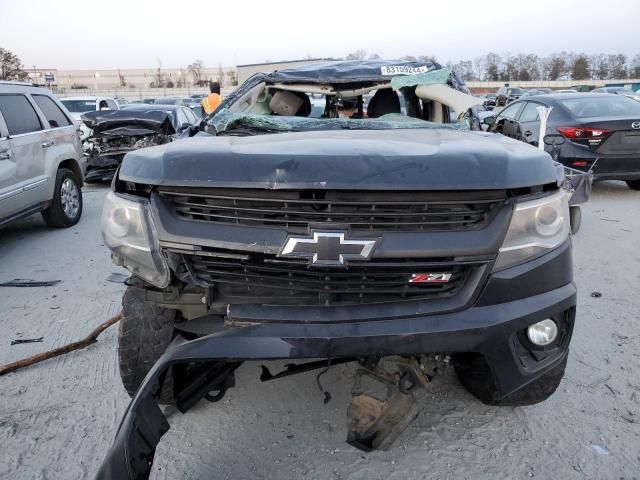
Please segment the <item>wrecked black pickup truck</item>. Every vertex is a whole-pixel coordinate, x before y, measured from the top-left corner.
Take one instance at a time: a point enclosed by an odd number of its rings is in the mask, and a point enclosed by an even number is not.
[[[267,381],[344,362],[356,362],[352,402],[347,410],[348,443],[363,450],[386,449],[419,412],[413,395],[421,388],[431,388],[439,373],[451,366],[470,393],[489,405],[530,405],[544,400],[556,390],[564,373],[575,316],[576,288],[573,282],[567,194],[560,188],[564,173],[548,154],[516,140],[481,131],[474,107],[483,101],[471,96],[457,75],[433,62],[359,61],[314,65],[256,75],[245,82],[202,122],[193,138],[127,153],[104,203],[102,234],[115,262],[132,272],[124,297],[119,339],[119,357],[122,382],[133,398],[98,474],[99,479],[148,478],[157,444],[170,427],[158,403],[173,403],[183,413],[202,399],[218,402],[234,384],[234,371],[246,360],[297,359],[279,373],[263,367],[261,379]]]

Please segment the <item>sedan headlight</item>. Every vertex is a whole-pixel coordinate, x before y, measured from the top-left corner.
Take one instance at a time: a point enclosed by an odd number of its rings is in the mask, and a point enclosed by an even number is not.
[[[494,271],[501,270],[533,259],[540,256],[561,245],[568,237],[570,230],[569,209],[567,196],[563,189],[554,194],[534,200],[521,202],[517,204],[503,244],[494,267]]]
[[[115,263],[124,267],[133,273],[157,287],[164,288],[169,284],[170,278],[169,268],[159,249],[156,233],[151,220],[151,214],[148,200],[131,197],[125,197],[117,195],[113,192],[109,192],[105,200],[102,215],[102,233],[105,244],[112,252],[113,258]]]

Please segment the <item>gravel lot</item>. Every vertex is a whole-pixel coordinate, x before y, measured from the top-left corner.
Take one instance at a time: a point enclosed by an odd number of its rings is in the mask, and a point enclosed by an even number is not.
[[[496,408],[483,406],[462,388],[451,370],[421,402],[423,412],[389,451],[366,455],[346,445],[346,417],[352,366],[334,367],[323,379],[334,400],[324,406],[312,373],[265,384],[259,382],[259,364],[244,364],[237,373],[237,385],[219,405],[202,402],[186,415],[170,415],[171,429],[158,447],[152,479],[262,478],[373,479],[459,478],[640,479],[640,193],[614,181],[595,185],[591,202],[583,210],[583,227],[575,239],[575,275],[579,290],[578,316],[567,373],[558,392],[543,404],[525,408]],[[116,327],[112,327],[91,347],[0,378],[0,478],[25,479],[91,479],[113,438],[119,421],[129,400],[119,381],[116,357]],[[100,209],[107,187],[92,187],[85,190],[85,212],[78,226],[65,230],[49,230],[38,215],[0,229],[0,282],[22,277],[41,280],[60,279],[64,282],[49,288],[0,288],[0,320],[4,333],[0,341],[0,363],[9,362],[84,337],[94,326],[119,311],[123,285],[106,280],[111,273],[121,271],[112,264],[99,232]],[[43,342],[9,346],[12,339],[43,337]],[[589,295],[596,291],[603,293],[599,299]]]

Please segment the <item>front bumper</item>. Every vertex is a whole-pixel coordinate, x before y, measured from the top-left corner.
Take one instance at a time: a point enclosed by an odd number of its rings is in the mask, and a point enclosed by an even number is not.
[[[170,365],[192,362],[229,362],[270,359],[362,357],[432,353],[476,352],[484,355],[493,372],[499,397],[503,398],[545,374],[566,357],[572,332],[576,301],[576,289],[571,278],[571,248],[569,241],[564,246],[541,258],[493,275],[475,305],[462,311],[378,320],[331,323],[324,322],[310,323],[290,322],[237,325],[218,316],[206,316],[180,324],[183,334],[178,336],[148,374],[129,407],[121,423],[115,440],[97,475],[97,479],[131,479],[148,478],[156,446],[170,427],[155,398]],[[527,346],[522,334],[528,326],[546,318],[554,318],[563,331],[562,339],[555,347],[536,351]],[[185,338],[200,337],[190,341]]]
[[[88,156],[85,179],[90,182],[107,181],[111,180],[124,157],[124,154],[112,156],[102,156],[95,153],[92,153]]]

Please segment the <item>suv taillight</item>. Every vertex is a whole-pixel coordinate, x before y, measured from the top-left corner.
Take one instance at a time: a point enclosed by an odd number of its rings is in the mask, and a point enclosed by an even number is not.
[[[558,132],[559,132],[565,137],[572,140],[579,140],[600,139],[605,138],[612,133],[609,129],[598,128],[578,127],[557,127]]]

